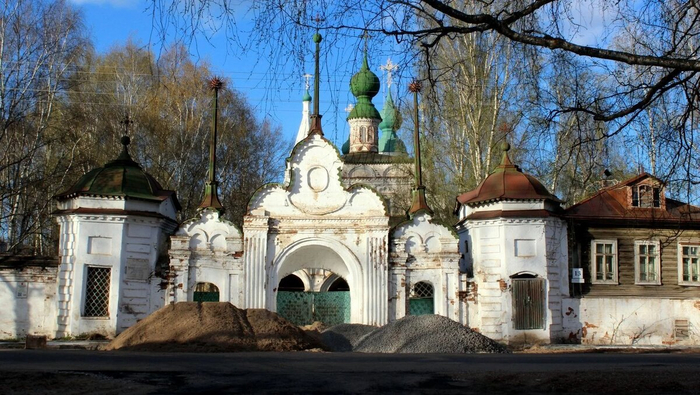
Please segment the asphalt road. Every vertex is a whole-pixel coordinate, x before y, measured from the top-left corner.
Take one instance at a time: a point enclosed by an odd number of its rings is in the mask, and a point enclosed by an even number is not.
[[[519,354],[503,355],[481,354],[380,354],[296,352],[288,353],[237,353],[215,354],[110,352],[76,350],[0,350],[0,394],[167,394],[234,393],[305,394],[322,393],[344,394],[387,393],[440,393],[481,394],[486,393],[529,394],[557,393],[586,394],[628,393],[643,394],[700,394],[700,354]]]

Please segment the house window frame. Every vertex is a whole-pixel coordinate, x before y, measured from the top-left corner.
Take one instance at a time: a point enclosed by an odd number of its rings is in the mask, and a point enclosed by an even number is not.
[[[661,255],[660,244],[658,240],[635,240],[634,247],[635,273],[635,284],[640,285],[661,285]],[[655,270],[655,279],[651,280],[641,280],[641,259],[643,256],[648,257],[655,257],[655,262],[654,266]],[[656,251],[654,255],[648,254],[640,254],[640,246],[654,246]]]
[[[662,204],[661,199],[662,190],[658,185],[640,184],[632,186],[631,206],[635,208],[661,208]]]
[[[594,284],[619,284],[618,275],[618,256],[617,239],[595,239],[591,241],[591,255],[590,259],[591,267],[591,282]],[[605,245],[608,244],[612,245],[612,254],[613,259],[612,268],[612,278],[607,279],[604,272],[603,279],[597,279],[598,271],[596,261],[598,255],[596,251],[597,245]],[[607,254],[603,254],[605,257]]]
[[[688,286],[700,286],[700,243],[678,243],[678,281],[679,285]],[[698,267],[697,280],[689,279],[691,280],[684,280],[684,274],[685,274],[683,261],[685,256],[683,249],[685,247],[691,248],[694,247],[698,249],[695,255],[697,261],[696,263]]]
[[[85,280],[83,290],[83,297],[81,313],[81,318],[94,319],[108,319],[111,317],[110,308],[110,299],[112,284],[112,266],[89,265],[85,265],[85,271],[84,276]],[[90,270],[106,270],[109,276],[106,281],[105,298],[106,300],[105,315],[89,314],[88,307],[89,300],[88,299],[91,295],[89,291],[90,289]]]

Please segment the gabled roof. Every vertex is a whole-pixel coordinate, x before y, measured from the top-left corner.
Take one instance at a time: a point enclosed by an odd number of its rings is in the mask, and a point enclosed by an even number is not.
[[[503,147],[503,156],[501,164],[495,168],[493,172],[475,189],[464,193],[458,196],[457,200],[459,204],[466,205],[502,200],[549,200],[560,204],[562,201],[552,194],[534,177],[521,171],[520,168],[512,163],[507,153],[510,148],[509,144],[505,143]]]
[[[665,207],[652,208],[628,207],[628,187],[635,185],[646,179],[650,178],[662,184],[661,180],[647,173],[642,173],[612,186],[604,188],[587,198],[565,210],[564,216],[569,218],[576,219],[598,220],[602,221],[609,220],[665,221],[677,222],[682,221],[700,221],[700,207],[694,206],[669,198],[665,198]]]

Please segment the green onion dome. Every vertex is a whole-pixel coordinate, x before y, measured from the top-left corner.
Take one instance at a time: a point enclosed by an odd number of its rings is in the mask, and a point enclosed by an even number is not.
[[[368,66],[367,55],[365,54],[360,71],[351,78],[350,85],[351,92],[357,99],[357,104],[350,113],[347,120],[360,118],[377,119],[382,119],[379,113],[370,100],[379,92],[380,86],[380,81],[376,74],[371,71]]]

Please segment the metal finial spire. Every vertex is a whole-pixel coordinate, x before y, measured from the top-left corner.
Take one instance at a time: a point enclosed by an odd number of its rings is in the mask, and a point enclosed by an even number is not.
[[[199,207],[201,209],[206,209],[211,208],[223,212],[223,207],[218,198],[218,182],[215,178],[216,170],[216,152],[217,138],[218,116],[218,91],[223,87],[223,83],[218,77],[214,77],[210,82],[210,87],[214,92],[213,110],[212,119],[212,129],[210,141],[210,154],[208,170],[208,180],[205,185],[205,191],[203,200]]]
[[[368,31],[366,29],[361,36],[361,37],[364,41],[364,49],[365,57],[368,51],[368,42],[370,37],[371,37]]]
[[[313,101],[314,105],[313,113],[311,116],[311,125],[309,134],[316,133],[323,135],[321,124],[321,116],[319,113],[319,100],[320,96],[319,92],[320,90],[319,86],[320,78],[320,43],[322,40],[321,34],[317,31],[313,36],[313,40],[316,44],[315,55],[315,64],[314,87]],[[316,16],[317,23],[321,21],[320,17]]]
[[[307,73],[303,75],[303,77],[305,80],[305,87],[307,91],[310,87],[310,79],[314,76],[312,75]]]
[[[425,188],[422,184],[421,155],[420,150],[419,127],[418,100],[418,94],[421,89],[421,83],[415,80],[409,84],[409,91],[414,94],[414,128],[415,172],[415,187],[413,191],[413,200],[412,205],[407,212],[411,216],[423,209],[432,215],[432,211],[428,206],[425,194]]]

